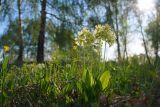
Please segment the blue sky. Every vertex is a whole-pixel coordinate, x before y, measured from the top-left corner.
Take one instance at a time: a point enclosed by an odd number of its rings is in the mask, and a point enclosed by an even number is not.
[[[4,30],[7,26],[6,27],[6,22],[2,22],[4,23],[0,23],[0,37],[1,37],[4,31]]]

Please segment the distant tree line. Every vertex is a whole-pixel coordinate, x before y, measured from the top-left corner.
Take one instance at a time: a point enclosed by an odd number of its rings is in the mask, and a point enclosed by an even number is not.
[[[113,28],[116,35],[117,55],[118,61],[127,60],[129,56],[128,53],[128,43],[130,38],[129,35],[135,25],[131,22],[133,18],[137,20],[137,28],[134,32],[138,31],[142,36],[142,40],[144,48],[147,61],[152,65],[153,63],[149,49],[154,49],[155,58],[154,65],[158,65],[159,61],[159,55],[160,39],[159,35],[160,29],[159,25],[160,21],[159,1],[157,0],[156,7],[156,14],[152,21],[149,24],[147,28],[143,28],[142,22],[143,21],[136,6],[137,4],[137,0],[0,0],[0,22],[7,22],[7,27],[3,33],[2,37],[0,39],[0,44],[1,50],[4,45],[9,45],[11,49],[10,52],[13,56],[14,59],[17,55],[16,64],[23,64],[24,59],[30,59],[37,60],[38,64],[44,62],[46,54],[51,54],[56,43],[61,50],[66,51],[72,48],[74,44],[74,40],[75,36],[83,27],[87,27],[92,30],[97,24],[109,24]],[[152,43],[151,47],[148,43]]]

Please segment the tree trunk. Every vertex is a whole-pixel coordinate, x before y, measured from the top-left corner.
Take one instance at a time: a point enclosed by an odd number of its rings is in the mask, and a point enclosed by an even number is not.
[[[124,54],[123,58],[127,60],[128,62],[128,58],[127,45],[127,36],[125,34],[125,36],[124,40],[125,38],[124,43]]]
[[[152,65],[149,57],[148,52],[147,46],[144,35],[142,31],[142,25],[141,28],[141,33],[143,41],[145,52],[147,59],[149,64]]]
[[[159,61],[159,55],[158,54],[159,48],[158,44],[159,46],[158,42],[157,40],[156,45],[154,49],[155,57],[155,62],[154,63],[156,67]]]
[[[125,1],[127,2],[124,2],[124,6],[125,4],[126,6],[124,10],[123,8],[123,4],[120,5],[121,9],[123,12],[124,13],[121,13],[122,22],[121,25],[123,29],[123,38],[124,42],[123,40],[124,49],[123,56],[123,60],[127,60],[128,62],[128,54],[127,47],[128,43],[127,45],[128,41],[126,40],[128,40],[127,38],[128,30],[128,26],[129,28],[128,24],[129,23],[125,21],[128,21],[129,7],[127,6],[131,3],[129,1]]]
[[[139,14],[136,12],[135,13],[135,14],[137,18],[139,24],[140,30],[140,32],[142,36],[143,43],[146,56],[149,64],[152,65],[152,64],[149,57],[148,52],[147,46],[144,33],[143,32],[142,21]]]
[[[22,31],[22,25],[21,12],[21,2],[23,1],[19,0],[17,1],[18,7],[18,24],[19,28],[18,26],[19,31],[18,29],[19,35],[19,42],[18,40],[19,44],[19,51],[17,61],[18,64],[21,65],[23,64],[23,44]]]
[[[47,0],[42,0],[41,3],[41,21],[39,34],[38,41],[37,57],[37,62],[39,63],[43,63],[44,61],[44,46],[45,32],[46,18],[46,6]]]
[[[119,36],[119,32],[118,19],[118,12],[117,3],[116,1],[115,10],[116,8],[115,12],[116,18],[115,18],[116,32],[116,38],[117,48],[118,56],[118,60],[121,61],[121,54],[120,47]]]
[[[160,27],[159,24],[159,20],[158,19],[160,16],[159,10],[160,11],[158,7],[159,6],[157,3],[156,12],[157,10],[156,21],[156,29],[157,27],[156,32],[156,37],[154,49],[155,51],[155,63],[154,61],[156,68],[158,66],[159,62],[159,53],[158,55],[159,50],[159,46],[160,42],[158,38],[160,37],[158,37],[159,33],[158,34],[159,30],[158,28]]]
[[[1,10],[1,4],[2,6],[1,0],[0,1],[0,12]]]
[[[107,11],[106,18],[107,16],[107,21],[111,27],[112,27],[116,34],[116,40],[117,46],[118,58],[119,62],[121,58],[120,45],[119,38],[119,34],[118,31],[119,33],[118,29],[119,31],[118,24],[118,14],[117,3],[114,7],[116,8],[116,20],[115,25],[117,26],[114,26],[114,23],[112,18],[113,12],[111,11],[111,7],[112,3],[109,1],[107,1],[108,5],[109,6],[105,6],[105,7]]]

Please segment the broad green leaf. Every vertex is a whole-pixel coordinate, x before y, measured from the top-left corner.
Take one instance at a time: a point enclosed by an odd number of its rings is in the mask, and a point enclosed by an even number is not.
[[[86,74],[86,78],[85,82],[87,86],[88,87],[93,86],[94,82],[93,76],[91,72],[87,71]]]
[[[106,89],[108,85],[109,81],[111,77],[109,71],[107,71],[103,73],[100,78],[100,81],[102,85],[102,90]]]
[[[82,81],[85,82],[86,78],[86,72],[88,71],[84,70],[82,76]]]
[[[101,89],[102,91],[102,86],[100,80],[98,79],[94,80],[96,81],[94,88],[94,89],[96,93],[100,93]]]
[[[94,81],[93,74],[90,72],[89,71],[90,77],[91,86],[95,85],[94,84]]]
[[[8,63],[9,59],[9,57],[6,57],[3,62],[2,67],[3,72],[7,70]]]
[[[77,88],[81,94],[83,92],[82,88],[83,88],[81,83],[79,82],[76,83]]]

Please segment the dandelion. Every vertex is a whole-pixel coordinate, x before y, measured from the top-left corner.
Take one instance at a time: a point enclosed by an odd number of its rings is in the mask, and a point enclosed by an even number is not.
[[[9,52],[10,48],[8,45],[5,45],[3,46],[4,52]]]

